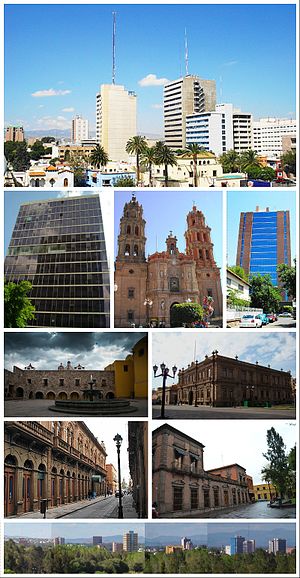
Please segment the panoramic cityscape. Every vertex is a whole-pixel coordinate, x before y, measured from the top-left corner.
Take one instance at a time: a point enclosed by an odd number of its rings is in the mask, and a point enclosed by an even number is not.
[[[223,5],[219,6],[198,5],[154,6],[132,5],[118,6],[117,12],[110,5],[46,6],[19,6],[6,6],[5,15],[6,66],[5,85],[5,185],[10,187],[135,186],[167,187],[228,186],[287,186],[296,184],[295,43],[295,7],[291,5]],[[68,71],[44,71],[44,60],[47,54],[47,38],[51,46],[53,20],[66,19],[75,26],[77,19],[90,22],[89,31],[82,32],[82,44],[79,51],[76,34],[70,32],[69,47],[64,43],[58,57],[70,60]],[[29,34],[35,21],[41,17],[43,21],[44,55],[36,55],[34,80],[25,76],[20,65],[20,49],[12,49],[9,40],[15,29],[26,22]],[[277,67],[289,65],[285,73],[284,87],[278,87],[275,74],[270,70],[262,72],[256,64],[261,61],[261,54],[272,57],[274,49],[277,55]],[[83,90],[74,82],[75,62],[99,72],[86,79]],[[285,44],[278,53],[276,27],[278,21],[284,22]],[[139,26],[140,21],[153,22],[153,37],[148,42]],[[257,20],[266,24],[267,36],[255,33]],[[224,23],[231,25],[232,17],[236,21],[235,34],[228,37]],[[256,38],[251,53],[243,40],[254,33]],[[197,21],[206,22],[199,46]],[[21,79],[23,90],[16,90],[16,78]],[[101,37],[96,44],[97,26],[101,26]],[[135,68],[131,68],[132,52],[136,55]],[[168,32],[163,24],[167,17],[169,24]]]

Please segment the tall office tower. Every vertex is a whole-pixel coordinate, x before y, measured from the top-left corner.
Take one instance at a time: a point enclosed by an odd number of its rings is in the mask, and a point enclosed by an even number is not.
[[[216,102],[216,84],[214,80],[204,80],[197,76],[187,75],[177,80],[173,81],[167,83],[164,88],[164,128],[165,144],[174,149],[184,149],[186,146],[186,116],[192,114],[215,110]]]
[[[137,98],[135,93],[131,91],[127,91],[124,86],[113,84],[102,84],[99,92],[96,97],[96,140],[104,149],[111,161],[128,161],[130,156],[126,152],[126,145],[129,139],[137,134]]]
[[[236,264],[240,266],[250,275],[259,273],[262,275],[271,274],[272,283],[276,286],[280,286],[277,270],[277,264],[284,264],[291,265],[290,230],[290,218],[289,211],[270,211],[268,207],[262,212],[257,205],[255,212],[251,212],[241,213],[240,220]]]
[[[22,126],[18,127],[14,126],[8,126],[6,129],[5,136],[5,140],[6,142],[10,141],[17,142],[23,142],[24,140],[24,130]]]
[[[93,545],[102,545],[102,536],[93,536]]]
[[[251,539],[253,540],[245,540],[243,543],[243,553],[250,554],[255,552],[255,540]]]
[[[87,119],[83,119],[80,115],[76,115],[74,119],[72,119],[72,124],[71,139],[73,143],[78,144],[82,143],[83,140],[88,140],[89,136],[89,124]]]
[[[252,114],[248,113],[244,113],[237,109],[233,113],[233,147],[236,152],[241,153],[253,149],[253,130],[252,126],[253,122]]]
[[[138,550],[138,534],[133,531],[129,531],[123,535],[123,550],[129,552],[133,552]]]
[[[230,554],[231,556],[235,554],[242,554],[243,552],[243,544],[245,540],[245,538],[241,536],[230,537]]]
[[[297,125],[296,120],[292,119],[274,118],[262,118],[253,122],[253,146],[255,151],[260,155],[266,156],[269,158],[280,158],[283,152],[283,144],[284,140],[287,136],[292,137],[296,137],[297,131]]]
[[[56,545],[64,545],[65,543],[65,538],[63,537],[55,537],[53,540],[53,544]]]
[[[271,540],[269,540],[269,545],[268,549],[269,553],[275,553],[273,554],[280,553],[286,553],[286,539],[274,538]]]
[[[28,325],[38,327],[75,327],[92,328],[109,327],[109,274],[99,195],[85,195],[80,197],[60,198],[22,203],[20,207],[5,261],[5,281],[17,283],[24,280],[31,281],[32,287],[29,296],[36,309],[35,317]]]
[[[182,537],[181,540],[181,546],[183,550],[191,550],[193,549],[193,545],[191,539],[186,537]]]

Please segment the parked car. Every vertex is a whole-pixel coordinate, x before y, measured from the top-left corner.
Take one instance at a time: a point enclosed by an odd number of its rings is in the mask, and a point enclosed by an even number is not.
[[[284,313],[281,313],[277,316],[280,317],[291,318],[293,317],[291,313],[287,312],[282,312]]]
[[[269,320],[267,315],[264,313],[260,313],[262,314],[258,314],[258,318],[259,316],[262,321],[262,324],[265,325],[269,324]]]
[[[272,323],[276,321],[277,321],[277,317],[276,314],[272,313],[268,313],[267,316],[269,320],[270,323]]]
[[[256,328],[256,327],[260,328],[263,324],[261,319],[259,315],[248,314],[244,314],[246,315],[243,315],[240,322],[239,327],[243,328],[247,328],[251,327]]]

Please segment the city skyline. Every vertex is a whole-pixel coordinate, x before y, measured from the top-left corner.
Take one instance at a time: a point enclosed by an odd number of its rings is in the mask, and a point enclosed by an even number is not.
[[[103,333],[95,332],[38,332],[28,332],[24,333],[5,333],[5,353],[4,364],[7,369],[11,370],[14,365],[26,367],[30,362],[36,369],[47,370],[56,370],[60,362],[64,365],[70,360],[73,366],[81,364],[87,369],[102,369],[117,359],[125,359],[127,355],[131,354],[132,347],[146,334],[142,332],[135,333],[115,332],[107,332]]]
[[[122,533],[132,530],[138,533],[139,537],[139,541],[143,539],[143,534],[144,524],[134,523],[127,524],[125,523],[96,523],[80,523],[79,527],[78,522],[64,523],[60,523],[42,522],[43,532],[43,536],[42,537],[50,539],[58,536],[68,538],[66,539],[83,538],[91,538],[97,535],[101,535],[104,537],[109,537],[116,534],[116,529]],[[41,524],[37,523],[16,524],[8,522],[5,523],[5,537],[41,538]]]
[[[193,423],[184,420],[173,420],[168,424],[174,428],[196,440],[204,445],[204,455],[203,459],[205,471],[237,463],[246,469],[246,473],[253,478],[253,484],[257,484],[262,482],[262,478],[261,469],[267,464],[267,460],[263,457],[263,453],[267,452],[268,447],[266,438],[267,434],[267,430],[273,426],[278,433],[283,437],[287,453],[295,446],[296,440],[296,433],[292,424],[284,424],[280,421],[273,420],[271,425],[265,422],[258,422],[254,420],[238,420],[228,421],[222,431],[222,440],[220,446],[220,439],[214,435],[218,426],[218,421],[212,420],[205,420],[205,424],[198,426],[196,431]],[[157,429],[157,424],[154,420],[152,423],[152,433]],[[237,430],[240,432],[237,437]],[[247,452],[244,451],[247,446]]]
[[[252,112],[255,118],[272,116],[290,117],[295,115],[295,5],[205,5],[177,5],[117,5],[116,83],[136,92],[138,97],[138,132],[162,134],[162,98],[163,86],[167,80],[174,80],[185,74],[184,28],[187,32],[189,61],[188,72],[206,79],[215,79],[217,83],[217,102],[230,102],[245,111]],[[6,124],[22,124],[25,130],[70,129],[72,116],[82,114],[95,130],[95,97],[100,85],[112,82],[112,17],[113,5],[91,6],[76,5],[53,6],[45,5],[5,6],[6,106]],[[35,54],[34,75],[30,75],[23,65],[27,47],[21,45],[22,59],[20,55],[20,46],[12,42],[15,30],[25,29],[28,37],[33,36],[37,42],[42,41],[44,49]],[[64,20],[68,21],[68,43],[65,42],[65,28],[57,28],[54,44],[52,22]],[[48,45],[50,47],[49,56],[68,62],[68,66],[45,66]],[[75,76],[79,67],[86,69],[84,96]],[[258,67],[263,53],[265,61],[272,60],[276,54],[276,66],[266,74],[265,66]],[[277,70],[285,69],[285,83],[278,83]],[[278,21],[285,40],[278,49]],[[86,21],[89,25],[80,29],[80,42],[78,42],[78,21]],[[149,37],[139,22],[147,22],[151,33]],[[234,34],[227,35],[234,14]],[[198,40],[199,22],[206,22],[201,29],[201,44]],[[249,45],[243,41],[245,37],[254,39]],[[36,21],[41,22],[40,33],[36,29]],[[135,52],[135,67],[130,65]],[[259,33],[263,26],[267,34]],[[263,102],[260,96],[262,91],[265,96]],[[258,20],[261,26],[256,34]],[[88,74],[87,63],[89,68],[94,74]],[[101,26],[100,39],[98,32]]]

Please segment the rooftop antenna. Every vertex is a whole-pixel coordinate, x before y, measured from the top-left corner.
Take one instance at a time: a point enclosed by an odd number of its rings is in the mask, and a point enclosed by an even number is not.
[[[185,69],[186,75],[187,77],[189,73],[188,70],[188,47],[187,36],[186,27],[185,30]]]
[[[116,69],[115,59],[116,55],[115,46],[116,26],[116,13],[114,10],[112,13],[113,17],[113,21],[112,38],[112,84],[115,85]]]
[[[221,75],[220,76],[220,100],[222,104],[223,101],[223,79]]]

